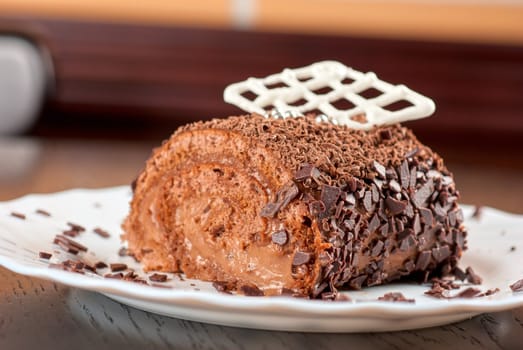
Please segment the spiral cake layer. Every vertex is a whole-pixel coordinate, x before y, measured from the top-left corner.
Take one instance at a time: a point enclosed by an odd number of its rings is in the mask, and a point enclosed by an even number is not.
[[[418,141],[411,131],[398,125],[375,128],[367,132],[315,121],[313,116],[283,119],[263,118],[257,114],[190,124],[178,129],[167,142],[154,151],[137,181],[129,215],[123,225],[130,252],[148,269],[184,273],[187,277],[219,282],[223,285],[247,294],[271,295],[289,293],[303,296],[333,298],[339,288],[358,288],[385,283],[411,274],[425,279],[432,275],[451,274],[465,246],[466,233],[453,179],[440,157]]]

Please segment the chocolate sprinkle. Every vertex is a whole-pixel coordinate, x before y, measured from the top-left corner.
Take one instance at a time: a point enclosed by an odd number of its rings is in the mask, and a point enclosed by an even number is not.
[[[110,236],[110,234],[106,231],[98,227],[94,229],[93,232],[97,234],[103,238],[109,238]]]
[[[18,212],[11,212],[11,214],[10,215],[17,218],[24,220],[26,219],[26,215],[23,214]]]
[[[272,242],[278,245],[282,246],[286,244],[288,240],[288,236],[286,231],[284,230],[280,230],[275,232],[271,235],[271,238]]]
[[[307,252],[297,251],[296,250],[292,263],[293,266],[297,266],[302,265],[307,263],[311,260],[312,254]]]
[[[510,285],[510,289],[514,292],[523,292],[523,279],[521,279]]]
[[[37,209],[35,212],[38,214],[49,217],[52,215],[50,213],[42,209]]]

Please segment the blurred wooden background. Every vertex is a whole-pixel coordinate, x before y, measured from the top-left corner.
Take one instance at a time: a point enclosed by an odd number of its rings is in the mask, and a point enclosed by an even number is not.
[[[363,71],[374,71],[385,80],[404,84],[433,98],[438,106],[434,117],[409,123],[421,139],[437,149],[468,149],[483,161],[486,154],[494,154],[507,162],[522,153],[520,139],[523,135],[523,5],[509,1],[374,1],[338,0],[278,1],[272,0],[175,2],[166,0],[128,3],[122,0],[78,2],[59,0],[5,0],[0,3],[0,33],[21,35],[36,43],[50,55],[53,78],[38,124],[27,134],[42,137],[157,139],[167,137],[174,128],[188,121],[241,113],[238,109],[223,102],[222,91],[227,84],[253,76],[264,76],[287,67],[296,67],[327,59],[335,59]]]

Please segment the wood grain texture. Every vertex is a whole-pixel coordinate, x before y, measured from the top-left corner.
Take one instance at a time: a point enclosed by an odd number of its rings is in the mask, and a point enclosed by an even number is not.
[[[138,310],[116,302],[100,294],[66,287],[50,282],[18,275],[0,267],[0,349],[7,349],[100,349],[222,349],[340,349],[348,347],[360,349],[399,349],[412,348],[435,349],[518,349],[523,342],[523,308],[510,311],[481,315],[470,320],[450,325],[419,330],[396,332],[345,334],[325,334],[278,332],[244,329],[205,324],[161,316]]]

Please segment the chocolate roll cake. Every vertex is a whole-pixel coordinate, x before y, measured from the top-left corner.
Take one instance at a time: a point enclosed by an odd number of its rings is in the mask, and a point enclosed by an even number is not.
[[[399,125],[383,126],[364,131],[317,121],[313,116],[282,119],[267,118],[255,114],[190,124],[178,129],[168,141],[154,151],[136,182],[130,212],[123,225],[129,250],[147,269],[183,273],[189,278],[218,282],[220,288],[230,288],[244,294],[266,295],[291,294],[316,298],[333,298],[339,288],[356,289],[386,283],[408,275],[424,279],[434,275],[445,275],[453,272],[465,246],[466,232],[462,224],[463,216],[457,202],[458,196],[452,176],[439,156],[417,140],[411,131]]]

